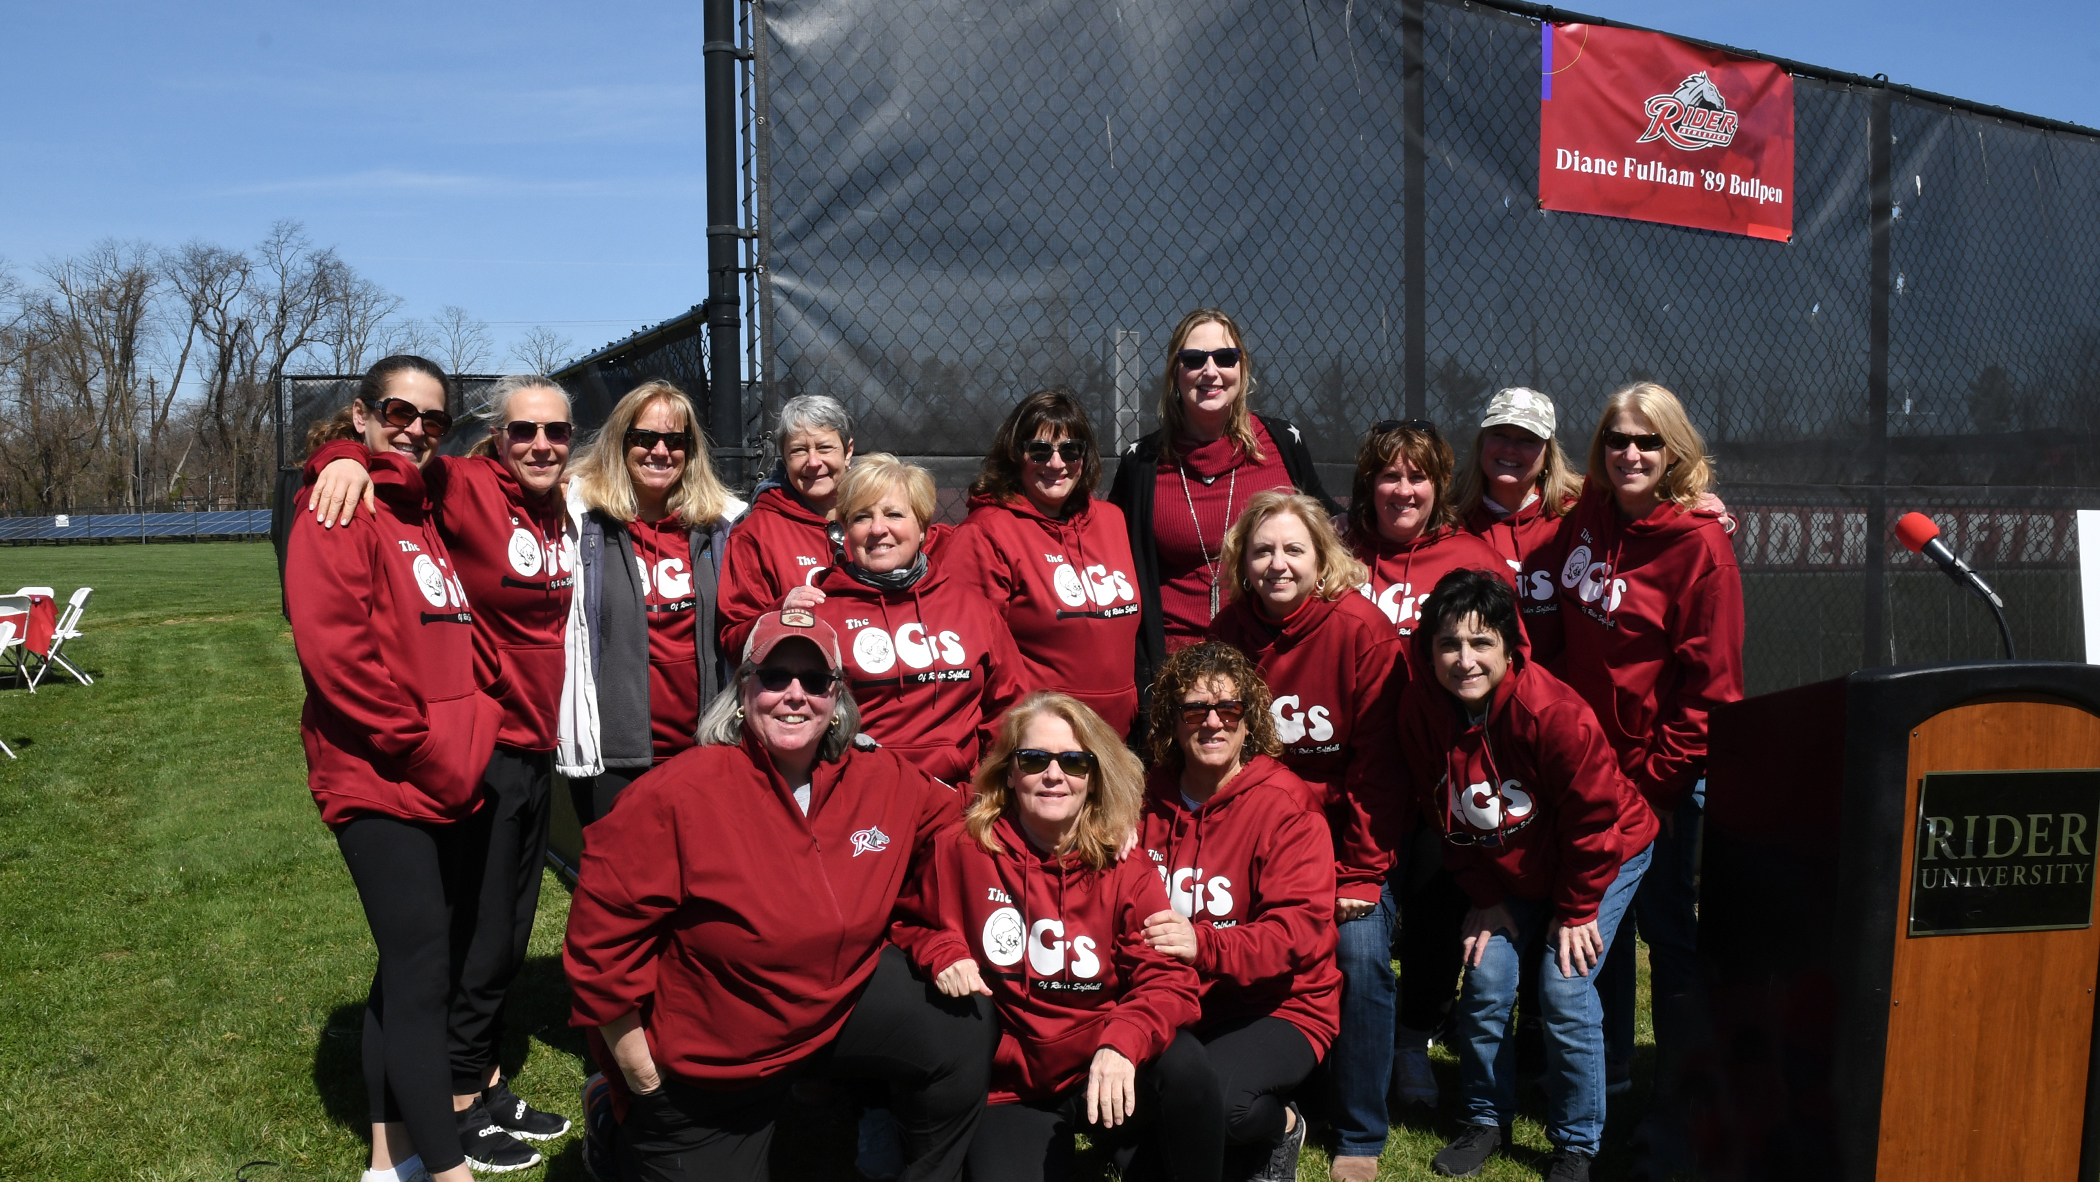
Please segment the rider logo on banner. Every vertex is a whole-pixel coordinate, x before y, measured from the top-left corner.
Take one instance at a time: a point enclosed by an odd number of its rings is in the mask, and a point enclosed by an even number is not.
[[[1784,241],[1792,237],[1794,204],[1794,111],[1792,78],[1778,66],[1688,44],[1661,34],[1592,25],[1543,24],[1539,202],[1541,208],[1628,218]]]

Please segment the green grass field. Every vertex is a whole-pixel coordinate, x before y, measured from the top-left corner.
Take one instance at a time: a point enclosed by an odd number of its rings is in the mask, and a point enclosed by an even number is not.
[[[97,680],[85,688],[56,672],[36,694],[0,687],[0,733],[21,758],[0,761],[0,1179],[232,1179],[246,1162],[251,1182],[356,1178],[364,1163],[366,1109],[356,1041],[374,956],[352,885],[307,793],[296,725],[303,692],[268,545],[232,543],[3,549],[5,584],[97,588],[70,657]],[[568,894],[550,874],[527,968],[514,994],[504,1064],[519,1095],[575,1118],[581,1044],[568,1028],[559,954]],[[835,1154],[851,1144],[851,1128],[837,1109],[796,1110],[779,1140],[783,1180],[851,1178]],[[1428,1161],[1450,1132],[1456,1065],[1439,1050],[1445,1110],[1396,1124],[1381,1178],[1429,1178]],[[1516,1157],[1496,1159],[1485,1178],[1537,1178],[1548,1149],[1537,1121],[1541,1097],[1527,1092]],[[584,1178],[575,1135],[552,1146],[548,1166],[519,1177]],[[1639,1114],[1616,1104],[1607,1144],[1619,1144]],[[1300,1178],[1326,1179],[1325,1156],[1308,1149]],[[1625,1175],[1623,1148],[1600,1161],[1600,1178]]]

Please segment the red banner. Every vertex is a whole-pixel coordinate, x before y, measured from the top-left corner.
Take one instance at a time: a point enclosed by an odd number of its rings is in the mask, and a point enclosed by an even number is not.
[[[1541,208],[1627,218],[1788,241],[1792,237],[1794,200],[1794,96],[1791,76],[1774,64],[1696,47],[1661,34],[1590,25],[1542,24],[1543,50],[1539,197]]]

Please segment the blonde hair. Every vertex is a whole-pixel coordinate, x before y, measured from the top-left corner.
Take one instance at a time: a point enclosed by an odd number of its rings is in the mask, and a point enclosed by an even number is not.
[[[1555,437],[1545,439],[1544,462],[1534,486],[1540,500],[1542,514],[1549,518],[1560,518],[1579,499],[1582,483],[1582,477],[1573,471],[1571,462]],[[1490,428],[1482,428],[1476,435],[1467,465],[1461,469],[1454,482],[1452,496],[1454,512],[1461,521],[1479,507],[1486,494],[1481,463],[1481,443]]]
[[[1238,325],[1225,311],[1214,308],[1200,308],[1185,315],[1171,336],[1161,383],[1159,413],[1162,425],[1160,455],[1171,462],[1177,459],[1177,441],[1187,428],[1178,385],[1179,367],[1178,354],[1194,330],[1205,323],[1216,323],[1224,328],[1234,347],[1240,350],[1240,393],[1229,412],[1226,435],[1235,440],[1250,459],[1258,462],[1264,458],[1259,450],[1249,405],[1255,386],[1253,363]]]
[[[552,379],[538,374],[519,374],[502,376],[488,391],[482,405],[473,416],[483,420],[488,429],[467,451],[467,456],[485,456],[501,460],[507,447],[504,434],[511,415],[510,406],[515,395],[525,390],[546,389],[560,398],[565,416],[574,414],[567,390]]]
[[[732,495],[712,470],[707,441],[700,428],[694,404],[681,390],[667,381],[651,380],[624,395],[582,455],[573,458],[570,465],[587,505],[622,523],[632,522],[639,512],[632,479],[627,470],[625,435],[648,407],[661,404],[670,406],[692,438],[681,474],[667,501],[667,510],[691,526],[710,527],[728,510]]]
[[[973,777],[974,796],[964,816],[966,832],[991,854],[1005,852],[992,827],[1012,804],[1007,779],[1014,755],[1029,724],[1039,715],[1052,714],[1069,724],[1082,749],[1094,756],[1098,767],[1089,780],[1078,823],[1058,855],[1076,852],[1085,865],[1098,871],[1112,865],[1136,828],[1144,791],[1144,766],[1095,712],[1073,697],[1043,690],[1027,696],[1003,716],[995,738]]]
[[[936,488],[931,474],[924,468],[901,460],[892,453],[880,452],[858,457],[838,480],[837,497],[830,518],[844,525],[855,514],[879,501],[893,489],[900,489],[923,530],[931,522],[936,508]]]
[[[1271,517],[1281,514],[1293,515],[1304,524],[1314,544],[1319,575],[1313,594],[1329,602],[1369,581],[1369,571],[1341,541],[1320,503],[1308,495],[1278,489],[1261,492],[1249,501],[1244,512],[1227,533],[1219,559],[1220,570],[1230,576],[1223,589],[1227,602],[1237,601],[1250,587],[1242,566],[1247,547],[1254,532]]]
[[[1589,474],[1601,481],[1605,478],[1604,435],[1619,412],[1630,409],[1644,416],[1664,440],[1666,468],[1658,489],[1660,497],[1690,511],[1714,486],[1714,471],[1702,436],[1691,422],[1679,398],[1657,382],[1635,382],[1614,392],[1604,404],[1588,453]]]

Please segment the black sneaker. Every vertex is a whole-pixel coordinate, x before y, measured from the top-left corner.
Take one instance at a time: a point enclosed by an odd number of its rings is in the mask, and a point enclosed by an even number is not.
[[[477,1099],[468,1109],[455,1113],[462,1151],[473,1171],[501,1173],[526,1169],[540,1164],[542,1158],[538,1152],[515,1138],[495,1123],[483,1100]]]
[[[1293,1127],[1285,1133],[1274,1149],[1266,1166],[1250,1178],[1248,1182],[1296,1182],[1300,1155],[1305,1141],[1307,1128],[1306,1119],[1293,1101],[1286,1106],[1296,1119]]]
[[[1501,1146],[1504,1138],[1498,1126],[1469,1125],[1460,1134],[1433,1158],[1431,1165],[1434,1174],[1447,1177],[1472,1177],[1479,1174],[1487,1161]]]
[[[1555,1151],[1548,1163],[1546,1182],[1589,1182],[1592,1156],[1569,1148]]]
[[[558,1114],[534,1109],[510,1090],[506,1080],[499,1077],[498,1083],[483,1092],[482,1099],[496,1125],[515,1137],[535,1141],[551,1140],[565,1135],[571,1127],[569,1120]]]

